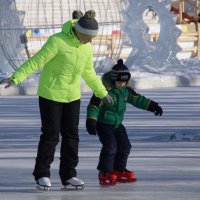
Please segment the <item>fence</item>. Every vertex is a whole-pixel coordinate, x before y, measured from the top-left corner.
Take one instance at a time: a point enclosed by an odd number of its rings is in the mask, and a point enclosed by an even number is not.
[[[98,35],[98,36],[94,38],[92,42],[93,46],[97,46],[97,48],[94,48],[94,56],[106,56],[111,58],[112,59],[119,57],[125,59],[129,56],[129,52],[124,52],[120,51],[126,48],[132,48],[126,46],[122,43],[124,36],[121,32],[116,33],[118,34],[102,35]],[[186,31],[188,32],[183,32],[180,36],[177,41],[179,43],[192,43],[193,45],[192,46],[182,45],[186,47],[182,47],[182,52],[192,52],[192,57],[200,57],[200,31]],[[44,43],[47,39],[47,37],[35,37],[29,36],[28,39],[29,42],[36,42],[36,41]],[[153,33],[150,35],[152,42],[156,42],[157,41],[159,37],[159,33]],[[29,51],[30,55],[34,55],[38,50],[39,49],[34,49],[30,50],[29,48]],[[104,46],[104,48],[98,48],[98,46]],[[22,52],[24,55],[26,52],[24,49]],[[200,30],[200,28],[197,29]]]

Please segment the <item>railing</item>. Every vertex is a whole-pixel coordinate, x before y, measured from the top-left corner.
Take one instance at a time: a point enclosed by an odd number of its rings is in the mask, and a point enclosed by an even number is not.
[[[190,43],[190,41],[193,45],[194,46],[186,47],[182,47],[181,53],[182,52],[192,52],[192,57],[199,57],[200,59],[200,32],[198,31],[194,32],[182,32],[178,39],[177,38],[177,43]],[[156,42],[159,37],[159,34],[157,33],[153,33],[152,35],[151,33],[152,41]]]
[[[110,35],[99,35],[93,39],[92,44],[97,46],[102,45],[105,47],[103,50],[100,48],[94,48],[94,56],[106,56],[111,58],[112,59],[119,57],[125,59],[129,56],[128,52],[123,53],[122,50],[120,53],[119,49],[122,49],[131,48],[121,44],[119,44],[119,40],[122,40],[124,36],[123,34],[112,34]],[[187,31],[188,32],[182,32],[182,33],[176,42],[181,43],[192,42],[194,46],[190,47],[184,47],[182,48],[182,52],[192,52],[193,57],[200,57],[200,31],[191,32]],[[43,41],[43,42],[47,40],[47,37],[28,37],[28,42],[35,41]],[[156,42],[159,37],[159,33],[153,33],[150,35],[152,42]],[[38,50],[29,50],[30,55],[31,55],[35,54]],[[25,50],[23,50],[22,53],[25,54]]]
[[[174,12],[179,15],[178,18],[178,23],[181,24],[186,22],[185,20],[186,18],[189,22],[193,22],[197,23],[198,22],[199,6],[200,0],[195,0],[195,2],[190,0],[179,0],[178,3],[178,8],[172,5],[171,10],[173,12]],[[185,12],[185,4],[186,4],[194,9],[194,12],[192,16],[189,14]]]
[[[98,57],[99,56],[107,56],[113,59],[117,56],[120,55],[120,52],[123,46],[122,43],[123,36],[120,30],[116,30],[116,32],[115,32],[110,35],[99,35],[92,40],[92,43],[94,47],[94,56]],[[31,37],[27,37],[27,39],[29,43],[34,42],[43,43],[49,38],[47,37],[37,37],[29,36]],[[40,49],[33,49],[29,48],[29,50],[28,50],[30,55],[32,56]],[[26,50],[22,50],[22,54],[26,54]],[[127,58],[128,56],[128,54],[127,54],[122,57]],[[105,48],[99,48],[103,46]],[[115,50],[119,49],[118,50],[118,51]],[[30,46],[32,46],[31,44]]]
[[[177,41],[177,43],[192,43],[192,46],[188,47],[187,48],[187,44],[184,48],[183,46],[181,52],[192,52],[192,57],[199,57],[200,59],[200,31],[196,31],[192,32],[193,31],[188,31],[186,32],[182,32]],[[102,44],[107,45],[107,50],[101,51],[94,51],[94,55],[98,55],[96,54],[102,55],[106,55],[112,58],[116,56],[116,49],[119,48],[119,44],[117,43],[118,39],[122,37],[121,35],[114,35],[116,36],[110,35],[105,35],[102,37],[103,36],[99,36],[94,39],[93,40],[93,45]],[[153,33],[151,34],[150,35],[152,43],[157,41],[159,37],[159,33]],[[126,59],[129,55],[129,53],[124,53],[122,52],[117,55],[121,58],[122,58]],[[128,48],[127,46],[123,45],[120,47],[123,49]],[[99,41],[103,39],[102,38],[106,40],[101,41]],[[197,29],[200,30],[200,27]],[[197,25],[200,26],[200,24]]]

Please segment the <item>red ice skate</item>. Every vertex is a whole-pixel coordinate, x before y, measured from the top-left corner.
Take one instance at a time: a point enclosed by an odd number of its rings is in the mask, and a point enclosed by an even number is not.
[[[133,171],[130,171],[126,169],[122,171],[114,171],[111,173],[117,176],[117,181],[120,182],[133,182],[137,181],[137,179]]]
[[[116,184],[117,176],[115,174],[107,172],[108,173],[100,172],[99,175],[99,183],[102,185],[115,185]]]

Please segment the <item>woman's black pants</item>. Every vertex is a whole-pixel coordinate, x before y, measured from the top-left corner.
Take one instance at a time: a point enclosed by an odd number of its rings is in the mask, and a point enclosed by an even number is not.
[[[35,177],[35,181],[42,177],[50,177],[50,166],[54,159],[55,150],[57,145],[59,141],[59,133],[62,137],[60,153],[60,161],[59,174],[62,182],[63,182],[71,178],[76,176],[76,171],[75,167],[77,166],[78,162],[78,146],[79,142],[78,127],[79,123],[80,103],[80,99],[69,103],[62,103],[49,100],[45,99],[46,98],[39,97],[39,103],[41,119],[42,126],[41,129],[42,134],[41,134],[37,153],[36,162],[33,174]]]

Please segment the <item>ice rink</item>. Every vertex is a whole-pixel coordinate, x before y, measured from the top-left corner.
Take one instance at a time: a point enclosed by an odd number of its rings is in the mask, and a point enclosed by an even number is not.
[[[156,117],[151,113],[128,106],[124,121],[133,147],[128,162],[127,168],[135,171],[138,181],[134,183],[119,183],[114,186],[102,187],[98,183],[96,166],[98,161],[98,157],[101,146],[97,136],[91,136],[86,132],[85,125],[86,109],[91,93],[84,93],[82,97],[80,121],[80,147],[79,154],[80,160],[77,169],[78,173],[78,177],[85,181],[85,186],[84,190],[75,191],[71,189],[67,191],[61,191],[62,186],[58,175],[59,157],[59,144],[51,170],[52,174],[51,179],[52,183],[52,187],[49,192],[36,190],[32,172],[35,160],[37,147],[40,134],[40,121],[37,96],[0,96],[0,200],[90,200],[98,200],[102,199],[109,200],[200,200],[200,141],[198,135],[200,132],[200,87],[182,87],[177,88],[152,89],[136,91],[160,103],[164,111],[163,117]],[[174,134],[184,134],[186,133],[191,136],[196,134],[196,138],[194,138],[190,141],[186,139],[179,142],[170,140]]]

